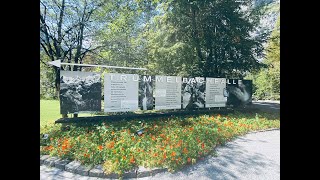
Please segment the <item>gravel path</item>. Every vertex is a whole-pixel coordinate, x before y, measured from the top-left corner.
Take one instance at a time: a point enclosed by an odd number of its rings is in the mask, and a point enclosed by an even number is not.
[[[188,179],[192,180],[195,179],[199,180],[212,179],[216,180],[223,179],[223,180],[230,179],[253,180],[259,179],[260,180],[267,180],[280,179],[280,130],[274,130],[272,131],[261,132],[248,134],[244,136],[236,138],[234,141],[230,142],[223,146],[217,148],[217,157],[210,156],[199,162],[195,165],[186,167],[182,170],[176,173],[172,174],[168,172],[156,174],[155,176],[151,177],[139,178],[140,180],[159,179],[179,179],[183,180]],[[87,177],[67,172],[54,168],[49,168],[45,166],[40,166],[40,179],[43,180],[55,179],[68,180],[74,179],[81,180],[96,180],[102,178],[97,178]]]

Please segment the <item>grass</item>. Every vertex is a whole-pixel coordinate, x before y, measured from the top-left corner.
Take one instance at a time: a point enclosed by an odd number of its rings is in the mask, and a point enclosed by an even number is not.
[[[125,120],[114,122],[102,122],[89,126],[71,125],[69,131],[60,131],[61,124],[52,124],[55,118],[59,118],[59,106],[58,101],[42,101],[42,110],[47,112],[42,112],[41,121],[48,123],[41,131],[49,135],[49,139],[42,139],[40,135],[40,150],[41,154],[47,154],[65,159],[77,160],[86,165],[90,165],[103,164],[104,171],[107,173],[117,173],[121,175],[123,172],[138,166],[151,167],[167,167],[170,171],[175,171],[188,164],[193,164],[204,157],[213,153],[212,148],[219,144],[223,144],[237,136],[256,130],[280,127],[280,118],[279,113],[271,113],[255,111],[247,112],[242,112],[236,111],[227,115],[220,115],[216,113],[208,113],[204,115],[165,118]],[[144,133],[138,136],[136,132],[142,128]]]
[[[60,105],[58,100],[40,100],[40,125],[42,126],[46,124],[53,124],[55,120],[61,118],[60,111]]]
[[[40,100],[40,126],[42,127],[46,125],[52,125],[58,119],[62,117],[60,113],[60,105],[58,100]],[[86,113],[82,113],[84,114],[79,114],[79,117],[92,116],[92,114]]]

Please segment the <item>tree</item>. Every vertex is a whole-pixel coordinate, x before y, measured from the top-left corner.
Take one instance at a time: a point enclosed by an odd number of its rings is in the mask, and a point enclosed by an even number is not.
[[[250,6],[251,1],[242,1],[226,0],[222,1],[206,0],[174,0],[166,2],[167,6],[164,10],[163,20],[162,24],[164,28],[160,27],[155,33],[159,38],[160,42],[154,48],[154,59],[158,58],[163,59],[164,53],[158,53],[167,49],[174,55],[167,57],[168,61],[179,62],[181,67],[188,67],[187,73],[191,76],[224,77],[242,78],[245,72],[261,68],[263,66],[256,58],[263,56],[263,48],[262,44],[264,41],[263,36],[252,38],[250,33],[254,31],[259,19],[258,10],[251,8],[243,9],[242,6]],[[175,60],[177,54],[182,55],[179,61]]]
[[[40,2],[40,47],[45,53],[51,61],[59,60],[77,63],[82,63],[85,56],[90,52],[94,51],[100,47],[97,43],[92,42],[92,39],[95,34],[94,28],[92,21],[93,14],[105,3],[103,1],[95,0],[97,1],[83,0],[78,1],[76,0],[45,0]],[[55,78],[55,84],[57,97],[59,93],[60,68],[54,67],[56,77]],[[73,71],[81,70],[81,68],[74,66]],[[61,71],[65,68],[61,67]],[[69,65],[69,70],[72,70]],[[43,62],[43,59],[39,60]]]
[[[277,20],[276,25],[272,33],[270,38],[266,49],[267,53],[267,55],[265,59],[264,58],[264,63],[268,65],[268,67],[263,69],[257,73],[254,74],[254,83],[256,87],[255,89],[255,93],[254,95],[259,99],[280,99],[280,15]]]
[[[91,42],[93,36],[95,36],[92,25],[92,14],[96,11],[103,5],[103,1],[94,1],[84,0],[80,1],[66,0],[59,1],[55,0],[46,0],[44,1],[40,1],[41,5],[40,12],[40,45],[43,50],[51,61],[59,60],[77,63],[82,63],[86,54],[99,48],[96,43]],[[55,86],[58,94],[59,86],[59,68],[54,67],[56,73]],[[75,66],[73,70],[77,71],[79,67]],[[62,71],[63,67],[61,67]]]

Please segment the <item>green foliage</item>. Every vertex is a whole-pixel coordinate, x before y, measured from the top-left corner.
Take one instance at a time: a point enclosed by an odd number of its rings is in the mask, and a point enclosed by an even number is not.
[[[45,63],[49,61],[48,57],[43,54],[45,53],[41,52],[40,55],[41,60],[40,63],[40,99],[57,99],[56,90],[55,92],[55,87],[54,83],[55,75],[54,69],[50,67],[46,64]]]
[[[265,60],[264,61],[268,66],[268,68],[263,69],[257,73],[252,76],[254,76],[253,81],[254,79],[253,83],[255,86],[254,96],[258,99],[274,99],[279,100],[280,98],[280,16],[279,16],[274,30],[271,35],[267,48],[267,55]]]
[[[263,48],[262,45],[263,39],[256,38],[254,39],[250,37],[249,33],[254,30],[258,16],[252,11],[241,11],[240,6],[245,4],[249,6],[248,2],[222,1],[204,1],[200,0],[190,1],[179,0],[177,1],[166,1],[159,11],[163,13],[155,17],[154,24],[150,38],[152,46],[150,47],[154,65],[151,67],[157,67],[158,70],[162,70],[166,74],[186,74],[191,76],[234,77],[242,77],[245,72],[258,69],[262,66],[254,56],[261,56]]]
[[[86,165],[91,165],[102,164],[106,173],[117,173],[121,175],[124,171],[129,170],[136,166],[153,167],[167,167],[171,171],[175,171],[181,168],[187,164],[192,164],[208,155],[213,153],[212,148],[217,145],[224,143],[239,135],[245,134],[249,131],[263,129],[280,127],[279,114],[261,113],[256,114],[255,112],[247,113],[236,112],[226,116],[222,116],[218,114],[210,114],[199,116],[179,117],[155,119],[138,119],[130,121],[106,122],[92,126],[71,126],[70,131],[60,131],[59,126],[55,125],[42,131],[49,135],[46,145],[41,147],[41,154],[48,154],[65,159],[65,158],[78,160]],[[135,132],[142,128],[143,122],[144,133],[139,136]]]

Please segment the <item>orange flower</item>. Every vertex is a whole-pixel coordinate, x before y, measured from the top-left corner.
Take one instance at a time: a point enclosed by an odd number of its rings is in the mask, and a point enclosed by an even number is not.
[[[191,158],[189,157],[188,156],[187,162],[190,163],[191,162]]]
[[[183,132],[186,133],[187,131],[188,130],[184,129]]]
[[[115,142],[113,141],[111,141],[111,142],[107,144],[107,146],[110,150],[111,149],[114,147]]]
[[[181,161],[181,157],[180,158],[179,156],[178,161]]]
[[[154,142],[156,140],[155,136],[153,136],[151,137]]]
[[[123,156],[123,160],[126,160],[126,156]]]
[[[132,138],[131,137],[132,141],[136,139],[133,137]]]
[[[102,150],[103,148],[102,144],[101,146],[100,144],[98,147],[99,150]]]
[[[163,159],[166,159],[167,158],[166,153],[166,151],[163,156]]]
[[[188,129],[191,131],[193,131],[195,129],[192,127]]]
[[[135,160],[133,156],[130,158],[130,163],[135,163]]]
[[[164,134],[160,134],[160,136],[161,138],[165,138],[165,135]]]
[[[115,134],[113,130],[112,133],[113,136]]]
[[[188,152],[187,148],[184,148],[183,151],[184,154],[187,154]]]
[[[114,148],[113,153],[116,154],[116,150]]]
[[[85,152],[84,157],[88,157],[89,159],[90,155],[91,154],[86,154]]]
[[[164,151],[165,148],[164,147],[160,147],[160,150]]]
[[[158,155],[158,153],[154,153],[154,155],[152,156],[157,157]]]
[[[51,145],[49,146],[44,147],[44,151],[45,150],[51,151],[53,148],[53,146]]]
[[[172,157],[176,156],[176,152],[175,154],[174,150],[171,154]]]

